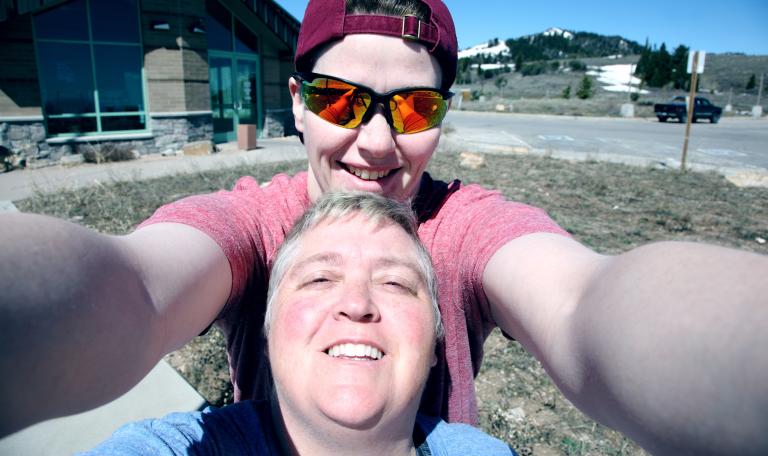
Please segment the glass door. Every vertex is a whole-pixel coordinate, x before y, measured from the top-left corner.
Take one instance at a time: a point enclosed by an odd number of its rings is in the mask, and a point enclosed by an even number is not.
[[[236,117],[235,104],[235,97],[233,92],[232,57],[209,57],[209,82],[211,101],[211,108],[213,115],[214,142],[219,143],[232,141],[236,140],[235,121]]]
[[[211,101],[211,109],[213,113],[214,143],[237,141],[237,124],[249,124],[256,125],[257,131],[261,127],[259,119],[260,106],[259,81],[259,64],[258,57],[231,55],[227,56],[210,56],[209,61],[209,82]]]
[[[258,125],[258,103],[259,99],[258,92],[258,60],[255,58],[248,58],[236,57],[236,86],[235,90],[237,99],[236,110],[237,124],[249,124]]]

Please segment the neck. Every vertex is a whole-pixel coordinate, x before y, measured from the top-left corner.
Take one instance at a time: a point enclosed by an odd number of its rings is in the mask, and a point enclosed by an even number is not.
[[[318,429],[299,420],[292,419],[291,415],[285,413],[275,397],[270,404],[272,418],[282,454],[293,455],[344,456],[348,455],[373,454],[402,455],[415,456],[416,452],[412,438],[413,427],[415,426],[415,418],[406,432],[392,432],[375,428],[364,430],[348,429],[331,422],[331,429]]]

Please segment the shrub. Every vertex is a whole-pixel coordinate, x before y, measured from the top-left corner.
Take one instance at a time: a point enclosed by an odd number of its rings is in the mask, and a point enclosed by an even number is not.
[[[562,95],[562,97],[566,99],[570,99],[571,95],[571,86],[569,85],[563,90]]]
[[[589,76],[585,75],[582,79],[580,83],[579,87],[576,93],[576,96],[581,99],[586,99],[590,98],[593,94],[593,84],[592,80]]]
[[[587,67],[584,63],[579,60],[571,60],[568,65],[571,70],[574,71],[578,72],[582,72],[586,71]]]
[[[546,73],[547,67],[545,63],[537,62],[533,63],[524,64],[521,70],[521,74],[524,76],[533,76],[541,74]]]
[[[96,146],[89,144],[80,147],[79,150],[86,162],[95,163],[127,161],[135,159],[136,156],[131,148],[127,144],[103,143]]]

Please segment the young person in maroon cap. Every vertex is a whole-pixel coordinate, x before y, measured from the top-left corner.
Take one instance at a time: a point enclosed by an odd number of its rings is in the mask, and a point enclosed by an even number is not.
[[[411,202],[419,218],[419,236],[432,254],[438,278],[445,337],[424,393],[421,411],[454,422],[475,423],[478,417],[472,381],[481,364],[483,340],[496,325],[537,357],[566,396],[588,415],[629,435],[650,451],[666,453],[744,453],[768,451],[768,358],[761,351],[768,343],[768,259],[764,256],[701,244],[659,242],[616,256],[601,256],[571,238],[540,209],[505,200],[499,193],[463,183],[434,181],[424,170],[436,148],[456,71],[456,35],[450,13],[440,0],[408,1],[311,0],[299,35],[295,73],[289,81],[296,124],[307,150],[309,171],[292,176],[278,175],[263,189],[251,178],[242,178],[232,190],[188,198],[163,207],[128,237],[106,237],[61,221],[18,215],[8,227],[20,239],[5,264],[22,264],[14,271],[32,271],[44,286],[13,282],[4,288],[13,323],[0,329],[16,350],[3,350],[1,362],[4,391],[20,392],[7,399],[9,406],[45,402],[0,422],[0,432],[106,402],[137,382],[161,356],[183,345],[214,321],[225,331],[236,400],[259,398],[268,380],[261,329],[269,270],[276,251],[295,220],[317,197],[331,190],[363,190]],[[56,246],[56,255],[28,255],[47,246]],[[22,320],[15,308],[34,302]],[[39,365],[46,365],[46,379],[32,375]],[[110,281],[91,284],[95,271]],[[39,323],[33,332],[24,320]],[[103,382],[105,370],[115,379]]]

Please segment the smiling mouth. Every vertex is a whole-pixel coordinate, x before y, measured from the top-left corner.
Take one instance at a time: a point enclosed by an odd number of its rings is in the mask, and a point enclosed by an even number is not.
[[[383,358],[386,355],[382,351],[375,347],[369,345],[345,343],[332,346],[325,351],[326,354],[334,358],[343,358],[348,360],[361,361],[377,361]]]
[[[341,167],[348,172],[363,180],[369,181],[373,181],[381,179],[400,169],[401,168],[397,168],[386,170],[377,171],[366,169],[358,168],[338,162]]]

